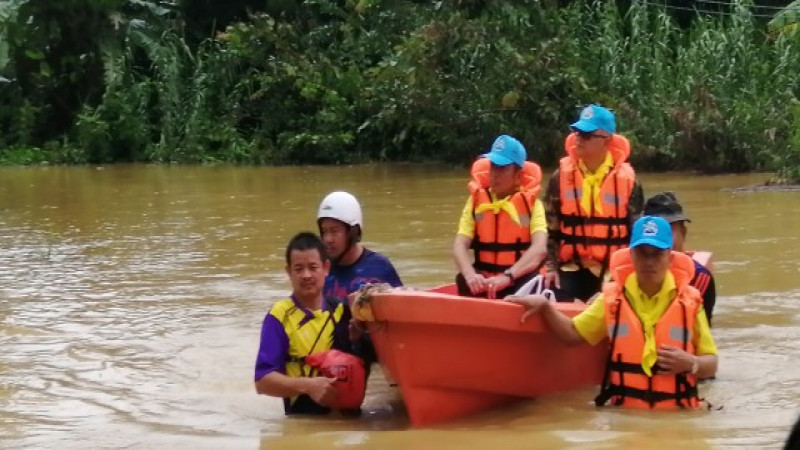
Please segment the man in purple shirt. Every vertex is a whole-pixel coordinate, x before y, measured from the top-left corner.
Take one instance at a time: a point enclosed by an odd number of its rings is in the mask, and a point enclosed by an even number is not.
[[[323,244],[316,235],[309,233],[300,233],[291,240],[286,251],[286,270],[293,288],[291,297],[276,302],[265,317],[262,328],[260,346],[255,365],[255,386],[258,393],[283,398],[285,414],[324,414],[330,411],[329,406],[336,396],[335,379],[315,375],[316,371],[305,363],[304,358],[312,354],[332,349],[349,352],[351,348],[348,333],[350,311],[346,304],[334,301],[326,301],[321,292],[330,267]]]

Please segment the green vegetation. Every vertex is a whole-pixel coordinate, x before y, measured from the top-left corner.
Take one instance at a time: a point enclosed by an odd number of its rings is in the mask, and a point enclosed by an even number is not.
[[[767,25],[749,4],[737,3],[711,14],[669,10],[639,2],[620,7],[612,3],[513,1],[289,0],[212,2],[203,1],[91,0],[5,0],[0,7],[0,163],[15,164],[138,161],[189,163],[226,162],[246,164],[343,163],[384,160],[467,162],[486,148],[497,133],[508,132],[522,139],[534,159],[552,165],[561,155],[566,126],[584,103],[599,102],[617,111],[620,129],[633,143],[635,165],[649,169],[694,169],[708,172],[771,170],[787,182],[800,180],[800,35],[797,31],[797,6],[790,6]]]

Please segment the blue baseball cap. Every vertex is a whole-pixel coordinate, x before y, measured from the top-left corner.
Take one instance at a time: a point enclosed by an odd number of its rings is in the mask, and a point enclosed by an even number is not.
[[[496,139],[492,145],[490,152],[482,155],[490,160],[492,164],[503,167],[513,163],[522,168],[527,158],[526,150],[522,144],[516,139],[507,135],[501,135]]]
[[[673,248],[673,240],[672,231],[670,225],[664,218],[656,216],[643,216],[634,223],[631,238],[630,248],[634,248],[643,245],[649,245],[664,250]]]
[[[606,108],[593,104],[585,107],[581,112],[579,120],[569,126],[574,130],[589,133],[599,129],[614,135],[616,128],[616,122],[614,114]]]

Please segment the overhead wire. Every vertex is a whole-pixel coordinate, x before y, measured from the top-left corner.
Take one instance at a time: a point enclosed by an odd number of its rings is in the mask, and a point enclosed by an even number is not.
[[[695,7],[690,7],[678,6],[661,3],[656,3],[645,1],[639,1],[638,3],[646,6],[661,7],[667,9],[683,11],[690,11],[704,14],[715,15],[735,16],[743,14],[741,12],[731,11],[724,11],[704,9]],[[753,17],[764,18],[773,18],[778,13],[768,14],[763,14],[756,12],[749,11],[747,14]],[[732,4],[726,4],[729,6],[735,6]],[[759,8],[755,6],[752,8]],[[718,2],[722,4],[724,2]]]
[[[745,4],[727,1],[717,0],[696,0],[697,3],[702,3],[722,5],[726,6],[735,7],[742,7],[756,9],[764,9],[780,11],[781,10],[800,10],[800,4],[796,6],[788,5],[784,7],[769,5]]]

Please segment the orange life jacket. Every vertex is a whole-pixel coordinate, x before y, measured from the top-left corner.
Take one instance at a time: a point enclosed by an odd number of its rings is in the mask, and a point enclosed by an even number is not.
[[[623,292],[625,280],[634,270],[629,249],[622,249],[611,257],[611,269],[614,282],[607,283],[602,290],[605,309],[605,318],[610,340],[610,349],[601,391],[595,401],[600,407],[610,400],[613,404],[632,408],[663,409],[696,408],[701,405],[696,386],[696,376],[689,374],[659,374],[657,365],[652,368],[652,376],[646,375],[641,365],[645,339],[641,321],[634,311]],[[655,340],[657,346],[668,345],[680,348],[691,354],[695,354],[696,350],[692,340],[698,310],[702,305],[702,297],[688,284],[694,274],[695,266],[690,257],[682,253],[673,252],[673,261],[670,270],[674,276],[678,293],[655,326]]]
[[[478,206],[492,201],[489,189],[489,174],[491,163],[487,158],[480,158],[473,163],[471,171],[472,180],[467,185],[473,200],[473,216],[475,220],[475,235],[472,242],[472,248],[475,252],[474,268],[483,275],[492,275],[501,273],[512,266],[531,245],[530,222],[534,203],[540,190],[541,170],[537,164],[527,160],[522,169],[519,192],[513,193],[509,201],[514,205],[520,220],[519,224],[512,220],[508,214],[502,210],[495,214],[490,211],[475,214]]]
[[[624,136],[613,134],[609,144],[609,150],[615,164],[601,184],[600,198],[602,202],[602,213],[598,214],[592,207],[590,212],[583,211],[580,203],[583,193],[583,174],[578,165],[578,158],[575,150],[577,134],[572,132],[565,141],[566,156],[561,159],[559,168],[560,180],[560,229],[559,262],[564,263],[592,260],[602,264],[604,268],[608,268],[608,260],[613,252],[628,245],[630,238],[630,223],[628,215],[628,205],[635,181],[635,171],[626,161],[630,153],[630,144]]]

